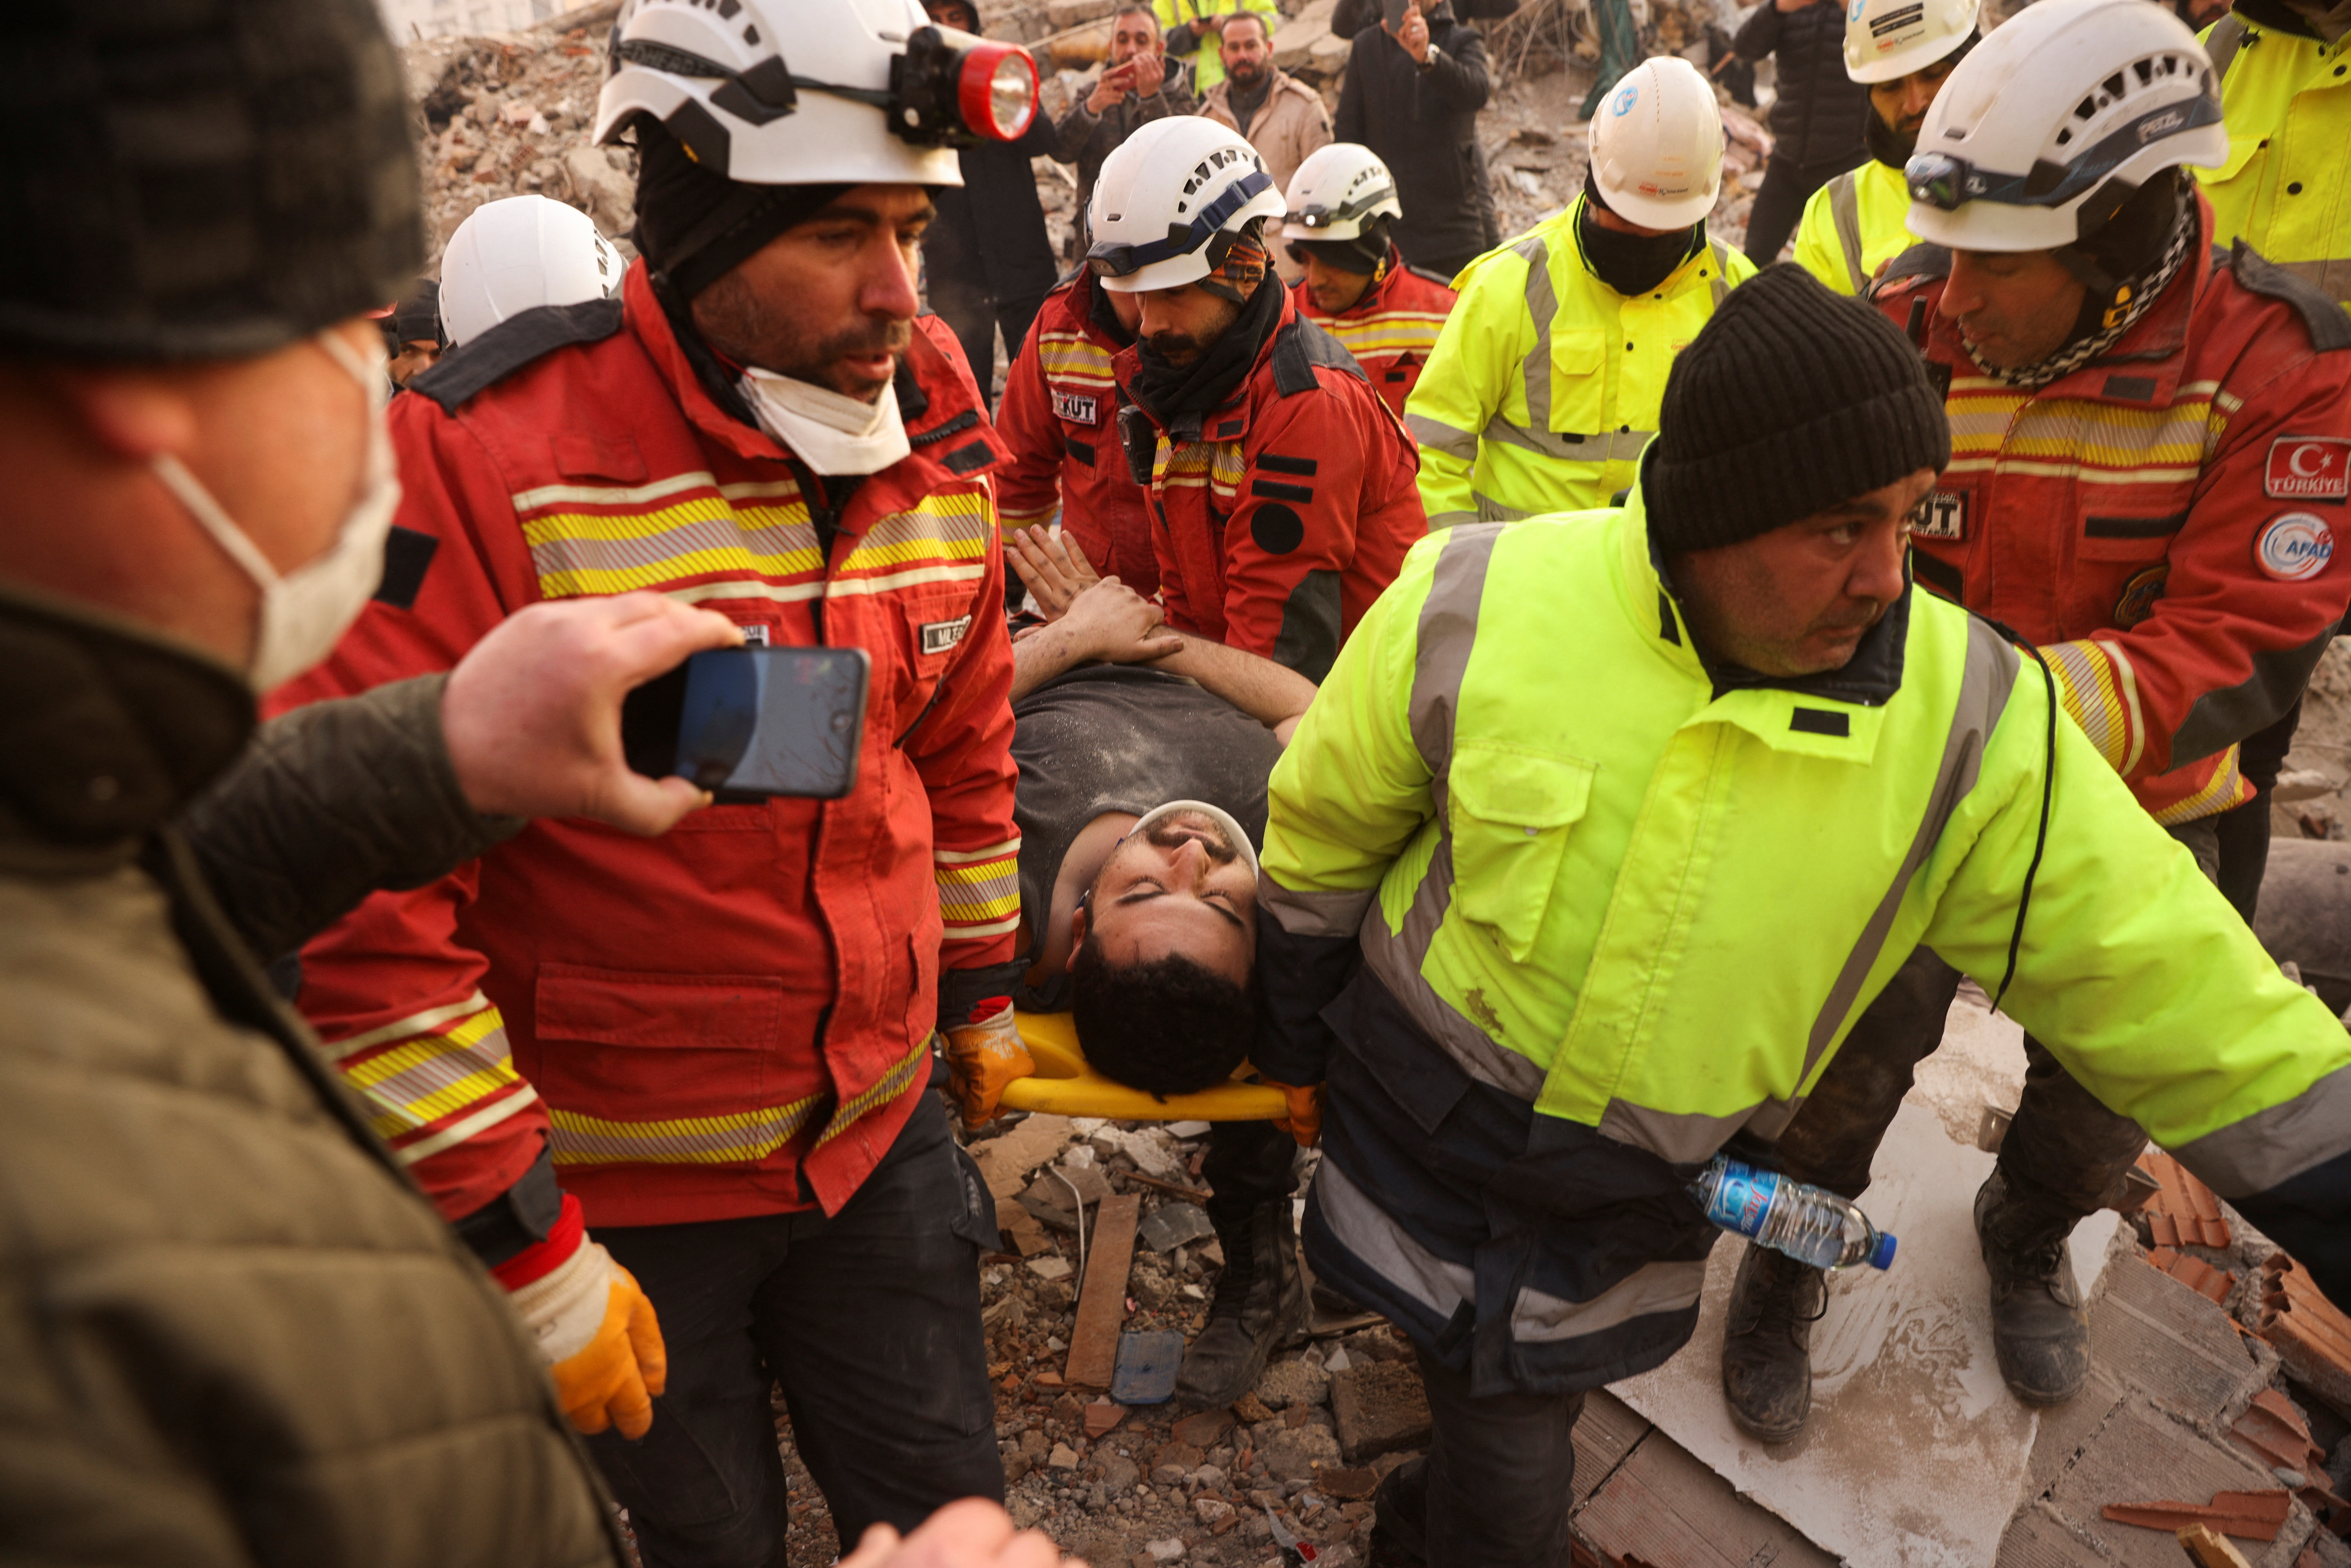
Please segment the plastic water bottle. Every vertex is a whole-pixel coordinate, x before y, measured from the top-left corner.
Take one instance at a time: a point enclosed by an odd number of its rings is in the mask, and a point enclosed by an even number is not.
[[[1830,1191],[1748,1166],[1719,1153],[1688,1189],[1709,1222],[1817,1268],[1836,1269],[1863,1264],[1882,1270],[1889,1267],[1897,1246],[1895,1235],[1878,1230],[1859,1208]]]

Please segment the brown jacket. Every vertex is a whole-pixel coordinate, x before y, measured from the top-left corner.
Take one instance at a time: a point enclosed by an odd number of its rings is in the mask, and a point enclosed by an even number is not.
[[[254,737],[254,700],[235,674],[173,643],[48,602],[0,591],[0,1537],[12,1559],[227,1568],[263,1563],[606,1568],[623,1560],[608,1506],[504,1297],[391,1160],[301,1023],[271,990],[253,954],[285,952],[371,887],[436,876],[511,827],[470,813],[439,747],[437,677],[290,716]]]
[[[1199,113],[1241,132],[1259,152],[1277,192],[1286,192],[1292,175],[1307,157],[1333,140],[1332,120],[1319,93],[1277,68],[1271,71],[1271,86],[1249,127],[1240,126],[1229,102],[1231,84],[1228,78],[1208,90]],[[1279,224],[1269,224],[1269,240],[1280,276],[1292,284],[1301,276],[1279,237]]]

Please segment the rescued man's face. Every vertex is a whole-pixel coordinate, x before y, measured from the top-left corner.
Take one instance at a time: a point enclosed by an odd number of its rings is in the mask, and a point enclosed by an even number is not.
[[[1932,488],[1935,471],[1923,468],[1896,482],[1739,544],[1675,556],[1670,564],[1674,583],[1699,643],[1710,655],[1776,678],[1806,675],[1839,668],[1852,660],[1861,640],[1903,591],[1911,514]]]
[[[1238,984],[1246,984],[1253,964],[1256,916],[1256,875],[1250,864],[1217,821],[1202,813],[1176,810],[1123,839],[1105,861],[1088,896],[1084,938],[1108,964],[1123,967],[1177,953]]]

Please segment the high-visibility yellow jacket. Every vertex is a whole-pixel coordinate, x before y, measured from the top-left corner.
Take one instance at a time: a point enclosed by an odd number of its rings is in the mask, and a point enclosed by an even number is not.
[[[2214,24],[2203,37],[2221,78],[2221,95],[2231,145],[2227,161],[2219,170],[2196,170],[2215,214],[2220,243],[2241,236],[2262,256],[2299,275],[2351,309],[2351,37],[2334,44],[2260,22],[2240,10]]]
[[[1776,1137],[1861,1011],[1917,945],[1999,990],[2022,922],[2006,1009],[2056,1051],[2077,1079],[2242,1206],[2316,1169],[2332,1170],[2331,1226],[2298,1236],[2351,1280],[2351,1037],[2315,998],[2283,979],[2245,925],[2072,723],[2053,723],[2046,678],[1990,625],[1925,592],[1906,594],[1841,671],[1782,683],[1708,671],[1656,564],[1638,491],[1625,509],[1454,528],[1424,540],[1349,642],[1271,778],[1259,966],[1275,1029],[1254,1060],[1282,1082],[1327,1080],[1325,1161],[1307,1237],[1315,1271],[1445,1354],[1467,1349],[1457,1314],[1474,1303],[1474,1338],[1506,1328],[1514,1349],[1479,1372],[1527,1388],[1589,1386],[1658,1363],[1688,1334],[1711,1234],[1677,1186],[1739,1130]],[[1361,958],[1351,971],[1329,961],[1332,944]]]
[[[1179,25],[1211,16],[1249,12],[1262,16],[1269,32],[1280,22],[1276,0],[1152,0],[1152,11],[1164,35]],[[1195,60],[1195,87],[1202,96],[1226,78],[1221,63],[1220,38],[1215,32],[1201,33],[1187,47],[1178,39],[1171,52]]]
[[[1902,172],[1873,158],[1855,169],[1835,176],[1808,200],[1799,225],[1792,259],[1838,294],[1860,295],[1881,266],[1918,242],[1906,228],[1910,199]]]
[[[1720,241],[1710,240],[1650,294],[1629,299],[1592,274],[1582,256],[1576,228],[1583,196],[1565,212],[1474,263],[1454,280],[1459,298],[1406,405],[1405,422],[1421,448],[1420,488],[1430,528],[1603,506],[1633,483],[1635,459],[1654,431],[1673,357],[1703,328],[1730,287],[1754,274],[1753,265]]]

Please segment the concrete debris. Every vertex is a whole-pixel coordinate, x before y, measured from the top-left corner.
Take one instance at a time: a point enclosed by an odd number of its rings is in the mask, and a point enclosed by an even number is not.
[[[1068,1261],[1057,1256],[1034,1258],[1029,1261],[1027,1267],[1040,1278],[1050,1281],[1066,1278],[1073,1271],[1073,1266]]]
[[[1155,1251],[1164,1253],[1184,1244],[1213,1236],[1214,1229],[1206,1210],[1194,1203],[1176,1202],[1162,1205],[1144,1221],[1138,1234],[1144,1244]]]

